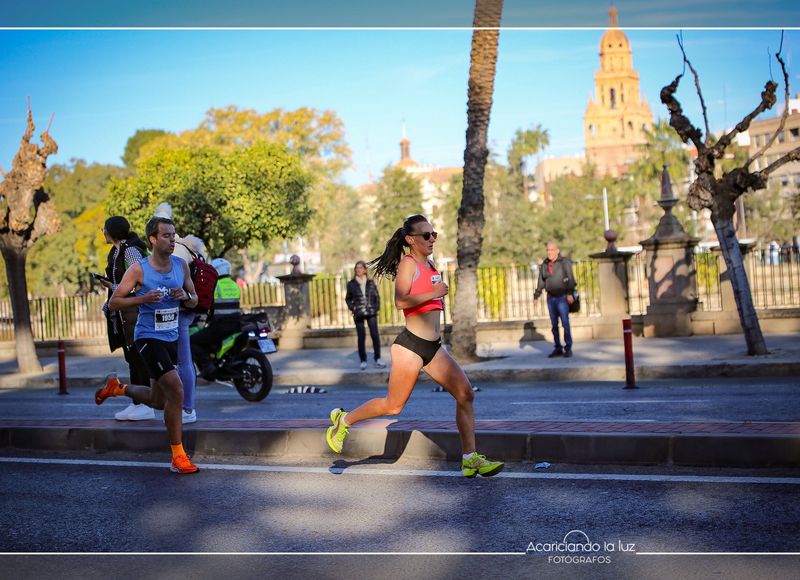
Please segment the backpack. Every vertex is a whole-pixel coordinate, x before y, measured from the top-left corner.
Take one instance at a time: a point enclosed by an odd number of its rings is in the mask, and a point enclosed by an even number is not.
[[[192,257],[192,261],[189,263],[190,275],[194,285],[198,301],[194,311],[202,314],[207,313],[213,304],[215,287],[219,276],[216,270],[199,255],[197,254],[184,244],[180,244],[184,246]]]

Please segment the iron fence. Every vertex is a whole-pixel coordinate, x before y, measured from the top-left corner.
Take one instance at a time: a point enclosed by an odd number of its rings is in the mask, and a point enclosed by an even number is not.
[[[478,301],[478,322],[529,320],[533,318],[548,316],[545,300],[533,301],[533,296],[537,285],[538,269],[537,265],[481,266],[477,271]],[[352,324],[352,316],[345,303],[346,285],[351,276],[348,271],[335,275],[319,275],[310,281],[310,294],[312,319],[311,326],[316,329],[331,328],[349,328]],[[582,306],[579,316],[599,315],[599,285],[597,265],[592,261],[575,261],[574,272],[581,296]],[[383,278],[378,283],[381,304],[377,322],[382,326],[401,326],[404,322],[402,313],[394,306],[394,282]],[[456,267],[449,263],[441,272],[443,281],[449,285],[449,292],[444,299],[444,323],[452,323],[452,311],[457,288]]]
[[[478,322],[528,320],[548,317],[546,300],[532,301],[538,278],[538,264],[529,265],[489,266],[478,268]],[[106,320],[102,310],[105,294],[51,298],[34,298],[29,301],[34,341],[106,337]],[[793,260],[784,260],[773,264],[765,263],[752,253],[747,255],[746,267],[755,305],[758,309],[800,307],[800,264]],[[309,284],[313,329],[348,328],[352,325],[352,317],[344,301],[350,271],[334,275],[317,275]],[[700,252],[695,255],[700,306],[705,310],[719,310],[721,306],[719,270],[721,256],[714,252]],[[649,301],[646,255],[642,252],[628,259],[628,303],[630,315],[645,314]],[[600,315],[598,266],[593,260],[574,261],[574,271],[582,301],[580,316]],[[263,283],[244,286],[241,303],[244,309],[285,305],[282,284]],[[394,306],[394,283],[385,278],[378,283],[381,305],[378,320],[380,326],[399,326],[403,324],[403,314]],[[451,263],[440,271],[450,290],[444,301],[444,321],[451,324],[454,298],[457,288],[455,266]],[[0,300],[0,341],[14,341],[14,327],[10,300]]]

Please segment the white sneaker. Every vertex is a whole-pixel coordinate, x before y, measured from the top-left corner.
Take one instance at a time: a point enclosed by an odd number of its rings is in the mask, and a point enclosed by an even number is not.
[[[144,404],[138,404],[128,413],[127,420],[132,421],[138,421],[142,420],[155,419],[155,414],[153,409]]]
[[[129,420],[129,415],[136,407],[135,403],[131,402],[124,410],[120,411],[115,414],[115,419],[119,421],[125,421]]]
[[[182,409],[182,424],[188,424],[193,423],[197,421],[197,417],[196,410],[193,409],[191,412],[187,412],[185,409]]]
[[[361,362],[360,365],[360,370],[366,370],[367,366],[367,363],[365,362]]]
[[[376,359],[375,362],[375,366],[379,368],[385,368],[387,364],[380,359]]]

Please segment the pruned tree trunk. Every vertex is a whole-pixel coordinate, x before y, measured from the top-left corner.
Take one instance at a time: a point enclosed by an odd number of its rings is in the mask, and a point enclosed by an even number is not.
[[[800,160],[800,147],[788,152],[759,171],[749,171],[749,166],[769,148],[783,130],[788,111],[789,89],[789,76],[779,48],[775,56],[781,66],[784,82],[785,108],[778,127],[762,148],[740,166],[718,176],[715,171],[716,160],[724,157],[726,148],[733,142],[737,134],[747,131],[751,122],[761,113],[773,107],[777,100],[776,96],[777,84],[771,80],[765,83],[760,103],[731,130],[715,143],[711,144],[705,105],[700,88],[699,77],[686,56],[680,37],[679,42],[685,63],[694,75],[695,84],[702,107],[706,130],[705,140],[701,130],[693,125],[683,113],[681,105],[674,96],[683,74],[678,75],[670,84],[662,88],[660,97],[670,114],[670,125],[685,143],[692,143],[698,151],[694,164],[697,177],[689,188],[688,205],[694,210],[709,209],[722,254],[729,272],[732,289],[749,355],[763,355],[768,353],[752,298],[751,290],[744,266],[743,258],[733,223],[736,201],[747,192],[756,192],[766,187],[769,175],[784,164]]]
[[[483,185],[485,169],[488,156],[487,137],[492,103],[502,5],[502,0],[476,0],[470,64],[468,91],[468,124],[465,147],[462,198],[458,216],[456,292],[453,314],[452,354],[461,360],[475,360],[477,325],[477,269],[481,254],[484,219],[484,198]]]
[[[712,221],[720,244],[720,248],[727,267],[734,296],[749,355],[767,354],[767,349],[753,301],[751,291],[744,264],[743,257],[731,218],[715,217],[712,213]]]
[[[6,268],[9,287],[9,293],[13,314],[16,345],[17,361],[20,372],[27,373],[40,372],[41,368],[35,348],[30,320],[30,309],[29,305],[25,269],[27,254],[4,250],[2,253]]]
[[[57,145],[46,130],[40,135],[42,147],[30,142],[35,129],[30,108],[28,105],[27,128],[21,140],[20,147],[12,163],[12,168],[0,183],[0,249],[5,261],[14,321],[18,368],[23,373],[40,372],[41,367],[36,354],[31,326],[25,266],[28,251],[41,236],[54,233],[59,229],[60,223],[55,206],[44,191],[43,186],[47,171],[46,164],[47,158],[58,150]]]

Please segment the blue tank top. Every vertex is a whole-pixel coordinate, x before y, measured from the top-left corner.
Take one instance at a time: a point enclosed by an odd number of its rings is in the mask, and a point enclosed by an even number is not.
[[[171,255],[172,270],[167,273],[157,272],[150,264],[148,258],[142,258],[140,262],[143,272],[143,283],[135,296],[141,296],[154,289],[161,290],[163,299],[157,303],[142,303],[139,307],[139,313],[134,332],[134,340],[153,338],[168,342],[178,341],[179,301],[171,296],[169,289],[183,287],[184,281],[183,260]]]

